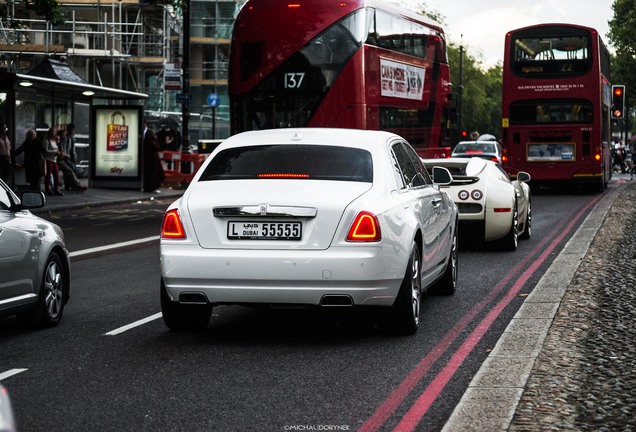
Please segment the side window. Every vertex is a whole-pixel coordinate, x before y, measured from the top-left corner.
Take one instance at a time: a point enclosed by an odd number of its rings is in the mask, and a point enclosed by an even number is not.
[[[0,186],[0,210],[7,210],[11,208],[11,204],[12,204],[10,200],[7,192],[4,188]]]
[[[410,145],[404,142],[404,146],[407,152],[415,170],[416,174],[421,174],[421,179],[418,180],[419,184],[414,184],[414,186],[423,186],[432,184],[432,181],[421,159]]]
[[[397,142],[392,145],[392,151],[394,155],[396,164],[395,169],[401,183],[402,188],[406,188],[410,186],[410,181],[415,173],[410,161],[410,158],[401,144],[401,142]]]
[[[401,141],[395,143],[392,148],[398,166],[397,168],[401,174],[401,177],[406,187],[419,187],[425,185],[428,178],[425,168],[417,155],[409,145]]]
[[[508,183],[512,183],[511,182],[510,178],[504,169],[498,164],[496,164],[496,166],[499,172],[499,174],[502,180]]]

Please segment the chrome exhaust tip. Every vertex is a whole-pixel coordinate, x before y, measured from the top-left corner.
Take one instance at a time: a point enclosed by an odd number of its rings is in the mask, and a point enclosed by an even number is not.
[[[179,294],[179,302],[183,304],[207,304],[209,303],[206,295],[200,292],[183,292]]]
[[[348,295],[324,295],[321,299],[320,305],[326,307],[346,307],[353,306],[354,303],[352,297]]]

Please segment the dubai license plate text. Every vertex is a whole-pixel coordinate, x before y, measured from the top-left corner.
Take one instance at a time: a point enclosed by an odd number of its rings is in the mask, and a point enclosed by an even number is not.
[[[245,240],[301,240],[302,226],[301,222],[244,222],[228,221],[228,239]]]

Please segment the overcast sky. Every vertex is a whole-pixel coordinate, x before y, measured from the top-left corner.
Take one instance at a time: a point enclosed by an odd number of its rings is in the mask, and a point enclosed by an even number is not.
[[[606,44],[611,48],[607,35],[609,31],[608,21],[613,18],[612,0],[402,0],[410,9],[419,11],[424,3],[430,10],[439,12],[445,19],[444,26],[448,39],[456,45],[462,44],[471,56],[483,61],[486,66],[491,66],[502,60],[505,33],[510,30],[539,23],[573,23],[595,28],[601,35]]]

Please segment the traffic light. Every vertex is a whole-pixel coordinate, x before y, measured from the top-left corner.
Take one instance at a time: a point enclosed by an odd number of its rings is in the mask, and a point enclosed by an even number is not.
[[[615,119],[621,119],[625,117],[625,85],[612,85],[612,98],[611,117]]]

